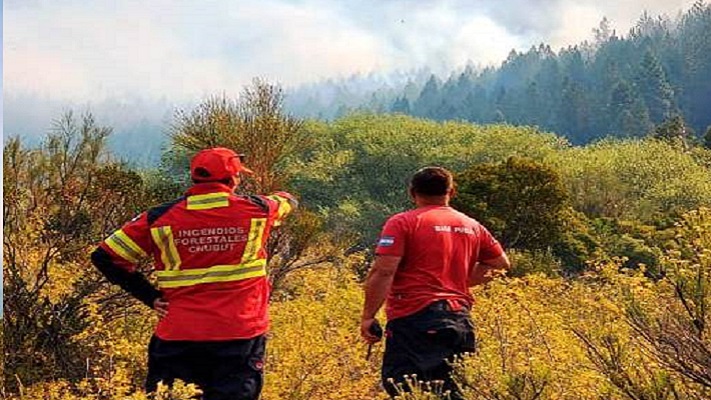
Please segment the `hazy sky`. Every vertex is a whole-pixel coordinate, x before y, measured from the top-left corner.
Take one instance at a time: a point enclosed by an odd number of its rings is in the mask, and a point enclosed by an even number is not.
[[[4,0],[3,68],[5,94],[81,101],[128,97],[186,99],[222,92],[235,93],[255,75],[289,86],[330,77],[343,77],[358,72],[405,70],[426,66],[442,71],[462,66],[470,60],[476,64],[499,64],[513,47],[522,51],[539,42],[550,43],[555,49],[591,38],[591,31],[605,15],[624,34],[643,11],[673,16],[692,5],[693,0],[491,0],[447,1],[361,0],[338,1],[316,0],[207,1],[145,0],[136,1]]]

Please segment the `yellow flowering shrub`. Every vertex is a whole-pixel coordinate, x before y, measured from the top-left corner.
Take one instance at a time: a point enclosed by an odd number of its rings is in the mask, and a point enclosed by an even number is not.
[[[598,398],[601,392],[608,392],[606,378],[592,368],[586,356],[586,350],[575,334],[576,329],[587,332],[603,330],[623,336],[628,335],[629,329],[624,322],[623,310],[615,302],[615,290],[606,284],[573,282],[558,278],[547,278],[541,275],[532,275],[520,279],[498,280],[479,290],[473,317],[477,326],[479,348],[477,354],[464,357],[459,363],[456,375],[469,398],[569,399]]]
[[[267,346],[266,376],[263,396],[264,400],[289,399],[374,399],[381,395],[379,387],[379,364],[382,357],[382,345],[375,345],[369,360],[365,359],[368,346],[360,339],[360,317],[363,300],[362,288],[347,267],[331,267],[302,271],[290,277],[288,284],[294,291],[292,300],[274,303],[271,308],[272,327]]]
[[[625,352],[625,368],[643,364],[656,371],[653,360],[638,346],[634,334],[625,319],[625,298],[633,292],[638,302],[648,305],[658,305],[658,286],[641,275],[618,273],[619,262],[599,266],[596,272],[578,280],[532,275],[521,278],[500,279],[474,290],[477,301],[472,314],[477,328],[478,352],[458,360],[455,375],[469,399],[624,399],[624,395],[588,356],[589,348],[576,332],[581,334],[594,345],[614,341],[618,349]],[[288,277],[281,290],[290,292],[285,300],[274,301],[271,308],[272,325],[267,346],[263,400],[297,399],[363,399],[386,398],[380,386],[379,373],[383,344],[375,345],[370,360],[365,359],[367,347],[359,335],[359,321],[363,299],[362,288],[347,264],[300,271]],[[113,321],[103,321],[98,309],[94,309],[94,322],[78,339],[92,350],[95,358],[87,360],[87,378],[77,383],[59,380],[23,388],[21,399],[144,399],[141,388],[145,374],[146,347],[154,318],[148,310]],[[439,397],[429,393],[430,385],[413,381],[414,394],[403,394],[403,399],[426,399]],[[180,386],[173,389],[184,394],[187,388]],[[182,394],[173,394],[173,399],[181,399]]]
[[[687,338],[689,348],[703,348],[707,342],[708,324],[696,338],[684,335],[684,305],[678,300],[678,290],[687,291],[688,308],[700,314],[711,291],[707,290],[711,225],[711,211],[703,210],[687,214],[676,230],[677,246],[665,256],[668,277],[657,282],[646,277],[643,265],[639,270],[625,270],[623,258],[591,264],[587,274],[574,279],[533,274],[518,278],[499,279],[473,290],[476,300],[472,315],[477,328],[478,351],[456,360],[454,375],[468,399],[610,399],[649,399],[658,400],[710,398],[709,388],[691,379],[697,371],[681,371],[666,346],[671,339]],[[361,340],[358,329],[364,292],[355,272],[364,259],[355,255],[318,268],[299,270],[288,276],[274,295],[271,311],[272,325],[267,346],[263,400],[336,399],[386,399],[378,381],[383,345],[374,345],[370,360],[366,360],[367,345]],[[115,399],[147,399],[141,389],[145,375],[146,346],[156,317],[145,308],[127,310],[121,318],[107,318],[96,301],[86,306],[92,323],[73,339],[86,347],[86,377],[78,381],[56,379],[20,387],[20,391],[5,398],[34,400]],[[402,392],[402,400],[447,398],[435,383],[420,382],[411,376],[412,393]],[[158,398],[187,399],[195,392],[194,386],[178,384],[171,389],[162,388]],[[704,366],[702,359],[692,359],[700,366]],[[675,314],[681,319],[668,319]],[[693,319],[690,324],[703,324]]]
[[[78,384],[71,384],[63,380],[35,384],[29,388],[23,389],[18,397],[7,397],[11,399],[16,398],[27,400],[77,400],[81,399],[92,400],[191,400],[202,392],[193,384],[186,384],[181,381],[177,381],[170,387],[160,384],[155,394],[149,397],[144,393],[140,391],[136,391],[120,394],[112,390],[112,386],[102,385],[99,387],[94,387],[92,392],[86,389],[92,384],[87,381],[83,381]]]

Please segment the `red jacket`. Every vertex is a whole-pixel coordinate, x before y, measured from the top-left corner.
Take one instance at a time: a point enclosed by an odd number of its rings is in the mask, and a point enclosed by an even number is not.
[[[291,194],[280,192],[267,196],[236,196],[228,186],[218,183],[199,183],[190,188],[184,197],[142,213],[101,243],[100,249],[109,255],[112,264],[128,273],[135,271],[135,263],[144,256],[152,257],[161,297],[169,302],[168,315],[160,320],[156,328],[156,336],[165,340],[213,341],[252,338],[266,332],[268,328],[268,301],[270,287],[266,276],[267,254],[265,247],[272,227],[279,225],[282,219],[297,205]],[[144,295],[143,301],[150,304],[157,295]]]

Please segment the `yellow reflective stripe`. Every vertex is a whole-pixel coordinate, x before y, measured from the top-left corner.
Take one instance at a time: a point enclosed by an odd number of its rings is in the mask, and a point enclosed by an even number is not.
[[[181,259],[174,242],[172,230],[170,226],[163,226],[161,227],[151,228],[151,234],[155,243],[161,251],[161,258],[166,270],[180,269]]]
[[[179,270],[160,270],[154,272],[159,279],[163,278],[180,277],[196,278],[206,274],[230,272],[242,269],[256,267],[266,267],[267,263],[267,259],[259,259],[247,263],[223,265],[217,265],[206,268],[186,268]]]
[[[156,271],[159,286],[162,288],[172,288],[189,286],[206,283],[236,281],[266,275],[266,259],[261,259],[247,263],[232,265],[219,265],[208,268],[196,269],[187,269],[167,271]]]
[[[105,242],[114,252],[131,263],[137,263],[141,257],[146,257],[147,255],[143,249],[139,246],[121,229],[112,234]]]
[[[266,227],[267,218],[253,218],[251,221],[250,230],[248,234],[248,239],[243,253],[242,264],[250,262],[259,258],[259,250],[261,249],[262,245],[263,234]]]
[[[283,197],[276,195],[271,195],[267,197],[278,202],[279,205],[277,213],[277,218],[274,225],[278,227],[281,223],[281,220],[288,214],[292,211],[292,206],[289,200]]]
[[[229,193],[220,192],[218,193],[213,193],[189,196],[187,199],[187,210],[200,210],[216,208],[225,207],[229,206]]]

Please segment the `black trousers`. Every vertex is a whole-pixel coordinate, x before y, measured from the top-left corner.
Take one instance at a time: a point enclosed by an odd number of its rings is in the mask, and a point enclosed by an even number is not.
[[[453,360],[455,355],[475,351],[475,341],[474,326],[467,309],[452,312],[445,301],[434,303],[415,314],[389,321],[386,326],[386,343],[382,368],[382,378],[384,387],[392,398],[397,394],[396,385],[405,381],[404,375],[417,375],[417,381],[428,381],[439,380],[444,382],[443,391],[450,390],[452,399],[462,399],[459,389],[450,376],[452,369],[448,362]],[[391,378],[393,383],[388,382]]]
[[[203,390],[203,400],[255,400],[259,398],[263,385],[263,368],[266,338],[262,335],[251,339],[209,342],[181,341],[166,341],[153,336],[149,345],[148,374],[146,382],[146,392],[154,392],[159,381],[169,385],[176,379],[195,384]]]

